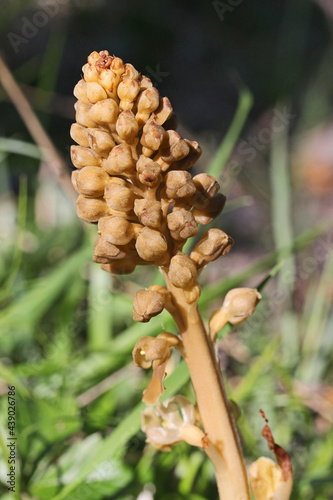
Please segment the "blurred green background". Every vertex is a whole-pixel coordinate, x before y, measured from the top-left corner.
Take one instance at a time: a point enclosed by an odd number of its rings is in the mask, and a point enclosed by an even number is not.
[[[67,174],[57,175],[59,165],[71,174],[69,127],[74,118],[72,90],[90,51],[107,49],[150,77],[162,95],[168,95],[177,114],[182,136],[199,141],[204,151],[194,171],[211,171],[217,176],[229,202],[216,223],[236,240],[230,255],[208,266],[202,274],[201,310],[205,319],[220,305],[226,292],[234,286],[261,286],[263,298],[254,316],[219,340],[219,353],[230,396],[243,409],[239,424],[247,464],[262,455],[271,456],[261,435],[263,423],[258,410],[264,408],[276,440],[291,454],[295,481],[292,499],[325,500],[333,499],[333,333],[333,233],[332,229],[333,147],[332,103],[333,99],[333,10],[331,0],[296,0],[268,2],[264,0],[188,1],[41,0],[37,1],[2,0],[0,17],[2,57],[33,109],[25,123],[18,113],[25,108],[14,85],[10,97],[2,84],[9,79],[2,65],[0,76],[0,397],[0,499],[209,500],[218,498],[212,468],[202,452],[181,443],[169,453],[158,453],[145,445],[145,436],[140,430],[141,394],[150,376],[131,365],[131,351],[140,336],[158,334],[162,328],[177,333],[167,313],[143,325],[132,322],[132,297],[137,289],[162,281],[155,269],[140,269],[130,276],[110,277],[91,262],[96,228],[81,224],[76,216],[74,199],[64,189]],[[16,387],[17,482],[15,494],[7,492],[7,385]],[[171,361],[165,397],[180,392],[195,401],[186,370],[175,356]],[[45,153],[45,137],[51,139],[62,159],[53,162]],[[36,113],[47,135],[30,135]]]

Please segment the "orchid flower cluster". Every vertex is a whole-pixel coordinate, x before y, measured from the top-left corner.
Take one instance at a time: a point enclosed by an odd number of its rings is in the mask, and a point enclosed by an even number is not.
[[[227,322],[237,325],[253,314],[261,296],[256,289],[242,288],[229,291],[222,306],[210,317],[208,335],[198,309],[201,287],[197,280],[204,266],[231,251],[233,239],[217,227],[205,231],[189,255],[183,251],[185,243],[199,233],[199,224],[206,225],[221,213],[226,200],[215,178],[205,173],[192,176],[190,170],[202,153],[197,142],[182,138],[176,131],[177,123],[169,98],[161,97],[149,78],[142,75],[131,65],[105,51],[91,53],[82,69],[83,77],[74,88],[76,121],[71,128],[71,136],[77,145],[71,147],[71,157],[75,168],[71,180],[79,195],[77,200],[78,216],[86,222],[97,224],[99,236],[95,244],[93,260],[111,274],[129,274],[139,265],[156,265],[165,278],[165,286],[155,285],[137,292],[134,298],[133,319],[145,323],[165,309],[173,316],[179,331],[179,336],[164,331],[155,337],[143,336],[132,350],[135,364],[145,369],[152,367],[152,377],[142,399],[149,406],[142,414],[142,428],[146,433],[148,442],[160,450],[168,450],[181,441],[203,448],[212,461],[215,468],[220,497],[250,499],[248,481],[235,424],[225,392],[221,373],[214,349],[215,337]],[[184,397],[179,395],[162,403],[157,402],[164,389],[163,382],[172,349],[177,349],[188,365],[198,405],[193,405]],[[287,500],[290,496],[275,496],[279,484],[285,480],[270,463],[263,461],[250,468],[251,482],[257,500]],[[266,488],[266,475],[270,485]]]

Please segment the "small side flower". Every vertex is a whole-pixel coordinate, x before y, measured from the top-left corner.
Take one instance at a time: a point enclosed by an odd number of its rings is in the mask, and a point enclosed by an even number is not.
[[[147,388],[143,393],[142,401],[148,405],[155,405],[160,396],[164,391],[163,381],[165,377],[165,371],[167,363],[171,355],[170,347],[182,344],[179,338],[171,333],[164,332],[155,337],[143,336],[137,343],[132,352],[134,363],[141,368],[147,369],[153,366],[153,373],[152,378]]]
[[[289,500],[291,494],[293,482],[293,478],[291,462],[289,455],[283,448],[276,444],[264,413],[261,409],[260,412],[266,423],[262,432],[263,437],[267,440],[268,446],[275,455],[277,463],[266,457],[261,457],[252,464],[249,468],[249,477],[252,490],[256,500]]]
[[[166,451],[170,451],[173,446],[179,442],[184,441],[192,445],[202,447],[206,447],[206,436],[202,430],[196,425],[196,409],[184,396],[178,395],[156,405],[156,407],[146,408],[142,413],[141,419],[142,425],[142,430],[147,434],[147,442],[159,450]]]

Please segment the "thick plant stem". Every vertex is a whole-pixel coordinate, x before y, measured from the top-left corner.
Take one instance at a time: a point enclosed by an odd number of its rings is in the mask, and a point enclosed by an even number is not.
[[[206,451],[214,465],[220,500],[249,500],[250,496],[246,470],[237,433],[233,419],[230,412],[220,369],[214,351],[213,346],[207,334],[200,314],[196,304],[190,305],[186,302],[183,290],[173,287],[166,277],[169,290],[172,294],[174,306],[173,315],[178,327],[184,347],[184,355],[191,377],[204,430],[210,444]]]

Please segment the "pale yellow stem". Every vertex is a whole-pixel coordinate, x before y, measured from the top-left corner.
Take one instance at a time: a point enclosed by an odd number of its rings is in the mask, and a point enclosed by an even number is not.
[[[237,433],[233,419],[230,412],[219,365],[215,355],[213,345],[208,336],[196,304],[188,305],[185,299],[183,290],[174,287],[168,279],[167,275],[163,272],[168,288],[172,295],[176,311],[173,315],[178,327],[184,347],[185,360],[188,366],[193,386],[196,394],[197,402],[204,430],[210,444],[206,451],[214,465],[220,500],[249,500],[250,496],[246,470]]]

